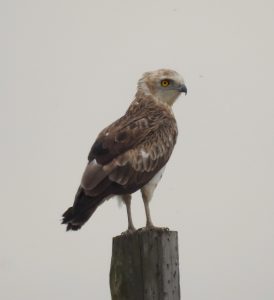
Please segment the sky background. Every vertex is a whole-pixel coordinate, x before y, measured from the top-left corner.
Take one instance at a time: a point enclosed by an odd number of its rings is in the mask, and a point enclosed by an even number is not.
[[[151,204],[151,212],[155,224],[179,231],[181,285],[182,299],[187,300],[244,300],[274,300],[274,98],[273,94],[274,44],[274,2],[245,0],[167,1],[158,0],[116,1],[0,0],[0,102],[1,159],[0,224],[0,298],[7,300],[73,300],[110,299],[108,279],[110,264],[112,238],[126,229],[127,221],[125,208],[119,208],[114,198],[99,208],[89,222],[78,232],[65,233],[65,227],[59,224],[61,215],[72,203],[92,144],[100,130],[122,115],[134,97],[137,81],[144,72],[165,67],[174,69],[184,76],[189,94],[181,97],[173,106],[179,129],[178,142]],[[136,193],[133,200],[133,216],[136,227],[145,225],[145,215],[140,194]]]

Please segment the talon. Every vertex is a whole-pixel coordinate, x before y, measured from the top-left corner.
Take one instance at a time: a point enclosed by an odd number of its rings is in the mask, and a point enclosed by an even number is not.
[[[137,230],[134,228],[128,228],[127,230],[121,233],[121,235],[127,235],[132,234]]]
[[[146,225],[146,227],[140,228],[137,230],[138,232],[143,231],[150,231],[154,230],[165,231],[169,231],[170,229],[166,227],[157,227],[153,225]]]

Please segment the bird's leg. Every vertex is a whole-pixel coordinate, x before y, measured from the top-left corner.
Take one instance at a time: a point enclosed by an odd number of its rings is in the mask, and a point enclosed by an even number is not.
[[[141,189],[142,196],[144,204],[146,216],[146,226],[145,228],[141,228],[141,230],[149,230],[153,229],[162,230],[170,230],[167,228],[157,227],[153,224],[150,212],[149,203],[152,198],[153,193],[156,187],[156,185],[150,186],[149,185]]]
[[[131,210],[131,195],[129,194],[127,194],[122,196],[122,199],[126,206],[127,211],[128,223],[128,227],[127,231],[126,231],[121,234],[127,234],[135,232],[136,230],[133,224]]]
[[[155,227],[152,222],[151,216],[150,212],[149,203],[148,201],[144,201],[144,204],[146,216],[146,228],[150,229]]]
[[[153,193],[153,192],[155,188],[152,190],[148,188],[145,188],[141,189],[142,196],[144,204],[146,216],[146,225],[145,229],[151,229],[155,228],[152,221],[150,212],[149,203],[152,197]]]

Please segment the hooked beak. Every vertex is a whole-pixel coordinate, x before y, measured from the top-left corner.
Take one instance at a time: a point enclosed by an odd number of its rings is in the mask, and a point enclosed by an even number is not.
[[[185,93],[186,96],[187,92],[187,88],[185,84],[183,84],[179,87],[178,91],[179,89],[179,92]]]

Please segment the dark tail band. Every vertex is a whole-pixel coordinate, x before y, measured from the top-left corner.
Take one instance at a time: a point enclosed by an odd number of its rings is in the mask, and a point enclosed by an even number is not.
[[[63,215],[62,224],[67,224],[67,231],[71,230],[75,231],[80,229],[88,220],[90,218],[97,208],[103,201],[104,200],[100,197],[90,197],[86,195],[85,194],[83,189],[79,188],[78,192],[77,192],[73,206],[69,208],[65,211]]]

